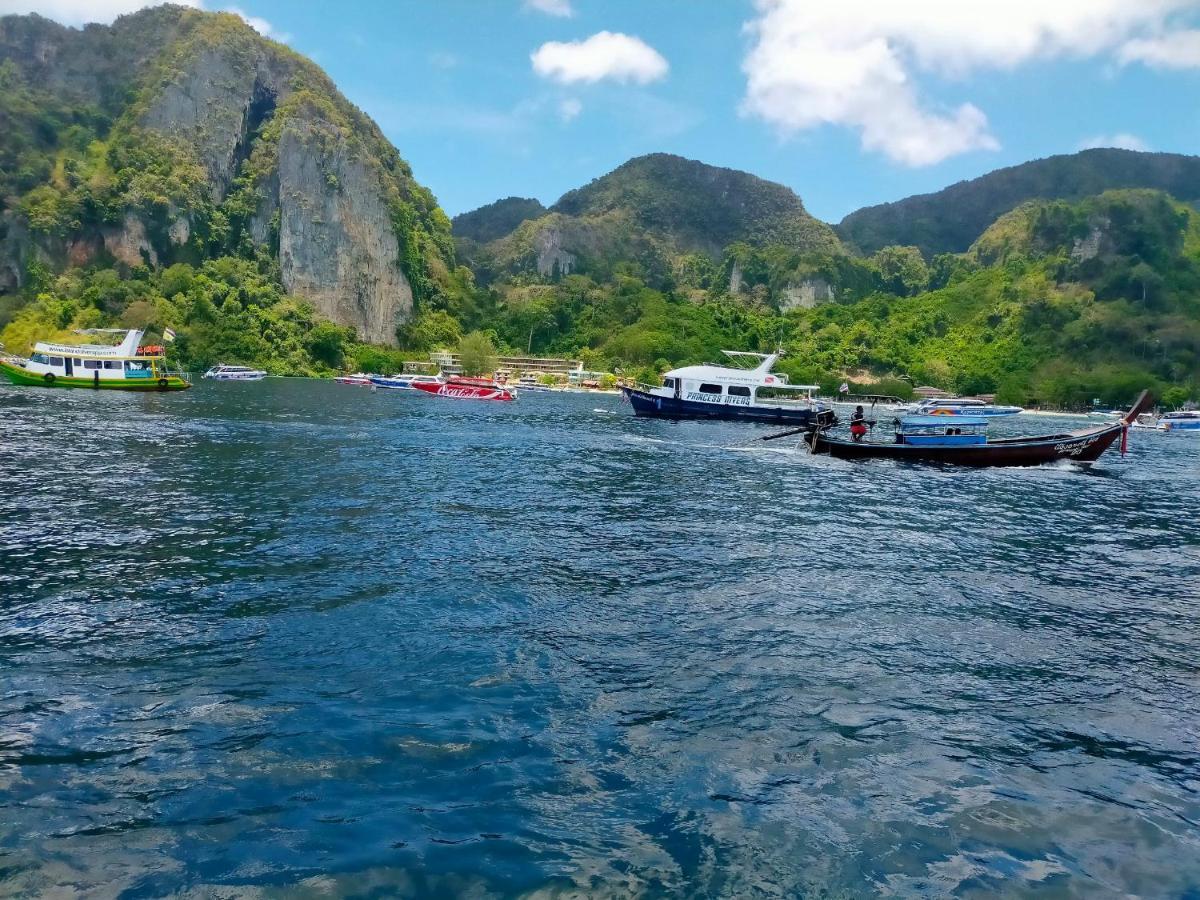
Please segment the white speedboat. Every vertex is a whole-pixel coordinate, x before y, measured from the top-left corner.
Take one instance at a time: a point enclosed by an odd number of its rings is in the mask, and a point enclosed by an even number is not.
[[[973,398],[932,398],[916,402],[900,409],[905,413],[911,415],[946,415],[991,416],[995,417],[1016,415],[1024,411],[1022,407],[997,405]]]
[[[1200,410],[1182,410],[1166,413],[1157,420],[1157,428],[1162,431],[1173,432],[1195,432],[1200,433]]]
[[[266,377],[267,372],[243,366],[229,365],[215,365],[201,376],[206,379],[228,381],[257,381]]]

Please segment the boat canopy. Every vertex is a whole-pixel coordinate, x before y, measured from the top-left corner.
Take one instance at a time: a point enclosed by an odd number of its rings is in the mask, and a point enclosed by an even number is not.
[[[957,428],[968,426],[986,426],[990,423],[988,417],[963,415],[951,417],[936,415],[914,415],[901,418],[900,423],[903,428],[912,427],[950,426]]]

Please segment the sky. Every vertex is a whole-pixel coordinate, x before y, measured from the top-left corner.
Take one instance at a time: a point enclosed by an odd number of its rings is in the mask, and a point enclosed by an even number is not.
[[[1032,159],[1094,146],[1200,153],[1200,0],[571,0],[345,0],[304,4],[291,0],[189,0],[190,5],[236,11],[261,32],[312,58],[327,71],[348,98],[374,118],[451,216],[506,196],[536,197],[546,204],[639,154],[662,151],[750,172],[794,188],[813,214],[833,223],[857,208],[920,193]],[[0,13],[35,11],[69,25],[103,21],[146,4],[140,0],[0,0]]]

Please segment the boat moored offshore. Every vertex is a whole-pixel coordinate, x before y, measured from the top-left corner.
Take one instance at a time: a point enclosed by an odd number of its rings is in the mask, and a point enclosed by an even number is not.
[[[76,333],[88,335],[121,334],[124,338],[117,344],[91,344],[77,345],[37,342],[29,359],[0,359],[0,370],[13,384],[33,386],[151,391],[183,390],[192,387],[185,374],[168,368],[165,358],[165,347],[160,345],[144,346],[140,344],[144,331],[136,329],[87,329]]]
[[[626,385],[621,387],[622,395],[630,401],[636,415],[672,419],[712,419],[794,424],[802,426],[828,426],[837,421],[833,408],[812,398],[817,385],[791,385],[785,374],[772,372],[781,353],[762,354],[736,351],[721,351],[733,359],[758,359],[757,365],[752,369],[706,364],[678,368],[665,373],[660,386]]]
[[[1173,412],[1166,413],[1157,420],[1157,428],[1162,431],[1173,432],[1195,432],[1200,433],[1200,410],[1180,410]]]
[[[416,390],[416,384],[440,385],[445,383],[445,379],[439,375],[417,374],[382,376],[373,375],[368,377],[368,383],[374,388],[379,388],[401,390]]]
[[[976,398],[928,398],[901,408],[900,411],[910,415],[957,415],[995,417],[1016,415],[1024,411],[1023,407],[998,405]]]
[[[225,381],[254,381],[261,380],[266,377],[267,372],[243,366],[222,364],[214,366],[204,373],[203,378],[207,379]]]
[[[469,399],[495,401],[512,401],[516,399],[516,392],[512,389],[499,384],[492,379],[460,376],[450,376],[443,381],[439,379],[435,382],[413,380],[412,389],[436,396],[454,399]]]

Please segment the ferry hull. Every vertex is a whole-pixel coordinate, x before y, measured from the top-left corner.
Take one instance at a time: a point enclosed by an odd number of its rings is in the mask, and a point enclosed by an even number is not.
[[[831,425],[836,420],[833,411],[817,411],[809,409],[708,403],[670,397],[661,397],[624,385],[620,390],[625,398],[630,402],[637,416],[678,420],[718,420],[756,422],[814,427]]]
[[[14,385],[45,387],[114,390],[142,392],[181,391],[191,388],[191,383],[176,375],[164,376],[157,379],[103,379],[72,377],[56,375],[48,378],[41,374],[30,372],[23,368],[0,359],[0,370]]]

